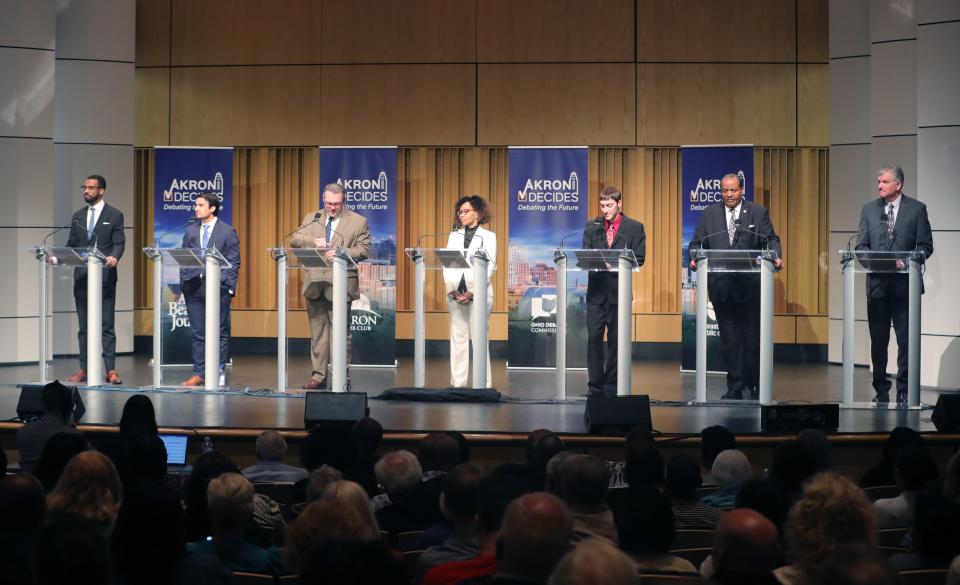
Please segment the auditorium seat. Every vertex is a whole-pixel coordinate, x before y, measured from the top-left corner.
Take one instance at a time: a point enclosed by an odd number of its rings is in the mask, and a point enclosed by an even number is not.
[[[697,547],[713,547],[715,531],[703,529],[680,529],[675,531],[675,535],[672,547],[672,549],[681,549]]]
[[[420,541],[425,531],[408,531],[397,533],[396,545],[398,550],[402,552],[415,551],[420,548]]]
[[[233,573],[235,584],[238,585],[273,585],[275,580],[274,575],[242,572],[235,572]]]
[[[424,550],[408,550],[401,553],[404,564],[407,569],[407,574],[412,576],[417,574],[418,562],[421,555],[423,554]]]
[[[946,582],[948,571],[945,569],[918,569],[914,570],[902,571],[898,573],[902,585],[942,585]]]
[[[899,547],[903,546],[904,538],[910,529],[906,527],[902,528],[882,529],[878,531],[877,544],[881,546],[895,547]]]
[[[257,493],[268,497],[276,501],[279,506],[284,519],[288,522],[292,521],[293,517],[291,510],[295,502],[294,491],[294,484],[281,482],[257,482],[252,484]]]
[[[695,567],[699,567],[708,556],[712,554],[712,546],[708,547],[696,547],[673,549],[669,553],[687,560],[692,563]]]
[[[698,576],[672,575],[664,575],[640,574],[640,585],[706,585],[710,582]]]
[[[897,485],[886,485],[884,486],[876,486],[863,488],[864,492],[870,500],[874,502],[880,499],[894,498],[900,495],[902,489]]]
[[[885,558],[888,558],[895,554],[908,553],[911,551],[906,548],[898,546],[889,546],[879,545],[875,547],[876,552]]]

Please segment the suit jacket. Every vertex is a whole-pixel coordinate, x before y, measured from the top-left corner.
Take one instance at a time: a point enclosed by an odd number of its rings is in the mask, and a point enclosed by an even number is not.
[[[618,231],[613,240],[612,245],[608,245],[603,224],[590,223],[584,230],[582,245],[582,249],[632,249],[639,265],[643,266],[645,259],[645,242],[646,238],[643,224],[622,214],[622,218]],[[588,283],[586,299],[589,304],[599,304],[608,303],[616,305],[618,301],[618,272],[596,272],[588,273]]]
[[[208,247],[215,247],[218,251],[230,264],[230,268],[221,268],[221,284],[227,288],[231,295],[235,295],[241,258],[240,260],[239,238],[236,231],[233,227],[222,220],[218,219],[215,224],[208,242]],[[188,225],[180,247],[200,249],[201,239],[201,223]],[[201,268],[187,268],[180,271],[180,284],[195,278],[201,278],[205,270]]]
[[[476,293],[474,284],[473,255],[478,250],[483,249],[489,259],[487,271],[488,281],[487,293],[488,301],[488,306],[492,306],[493,298],[493,278],[496,268],[496,251],[497,245],[496,234],[479,225],[467,250],[467,262],[471,265],[471,269],[443,269],[443,275],[446,295],[458,289],[462,276],[465,281],[468,291]],[[446,249],[463,250],[463,245],[465,234],[462,226],[459,230],[451,232],[448,237]]]
[[[369,257],[371,253],[371,239],[367,219],[345,207],[341,211],[337,225],[329,243],[341,249],[355,262],[359,262]],[[325,228],[328,216],[325,210],[321,210],[319,220],[315,221],[315,212],[307,213],[300,227],[291,239],[290,246],[297,248],[314,248],[314,238],[325,238]],[[331,268],[312,268],[305,271],[303,291],[305,294],[312,283],[317,283],[332,286],[333,277]],[[359,298],[359,283],[357,267],[348,265],[347,295],[351,301]]]
[[[901,194],[901,197],[892,236],[888,237],[886,228],[881,222],[881,217],[885,212],[886,203],[882,198],[878,198],[864,205],[860,214],[856,250],[888,251],[908,251],[916,249],[922,252],[926,259],[933,254],[932,232],[925,204]],[[883,298],[890,295],[896,298],[906,299],[909,295],[909,276],[905,274],[871,274],[867,274],[867,294],[869,298]],[[921,293],[924,288],[921,282]]]
[[[735,233],[733,243],[730,243],[728,233],[728,213],[725,204],[721,203],[709,206],[701,214],[699,222],[688,248],[691,254],[698,248],[718,250],[744,250],[768,248],[776,253],[778,258],[781,254],[781,247],[779,237],[775,231],[766,208],[754,202],[743,200],[739,216],[740,228]],[[708,282],[709,300],[714,303],[733,302],[743,303],[759,300],[759,273],[710,273]]]
[[[92,238],[87,237],[87,222],[89,206],[85,206],[74,213],[71,220],[71,229],[67,244],[68,247],[87,247],[94,241],[98,249],[105,257],[113,256],[118,260],[122,257],[125,245],[124,224],[124,218],[121,211],[105,203],[95,225]],[[117,267],[109,268],[104,266],[102,271],[104,284],[115,284],[117,280]],[[77,267],[74,271],[74,280],[85,280],[87,271],[85,267]]]

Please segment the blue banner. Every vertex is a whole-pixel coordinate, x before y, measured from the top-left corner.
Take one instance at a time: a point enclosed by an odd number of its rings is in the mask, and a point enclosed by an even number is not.
[[[154,216],[154,241],[162,248],[180,248],[186,227],[185,223],[194,217],[193,204],[198,194],[215,193],[221,197],[223,203],[217,219],[232,224],[233,148],[179,148],[155,147]],[[162,312],[162,336],[161,365],[192,365],[190,340],[192,332],[179,285],[179,268],[163,264]]]
[[[508,329],[508,367],[556,367],[556,270],[554,252],[563,237],[572,233],[567,241],[568,248],[579,248],[587,218],[588,152],[586,148],[509,148],[509,184]],[[567,340],[568,368],[586,368],[586,321],[586,272],[568,272]]]
[[[322,191],[324,184],[337,183],[344,187],[347,207],[367,219],[372,239],[371,257],[358,265],[360,298],[353,301],[351,308],[350,327],[352,334],[352,365],[396,365],[396,264],[397,258],[396,235],[396,183],[397,149],[391,148],[320,148],[320,183],[319,204],[322,209]]]
[[[682,294],[682,370],[694,371],[696,367],[696,291],[695,274],[689,271],[689,254],[688,247],[698,224],[702,211],[711,205],[722,203],[720,181],[725,174],[736,173],[744,179],[744,200],[753,200],[754,158],[754,147],[750,145],[732,145],[728,146],[684,146],[681,151],[682,181],[681,187],[682,235],[681,252],[683,273]],[[707,350],[708,370],[714,372],[725,371],[719,343],[719,332],[712,306],[708,300],[708,320],[707,324],[708,346]]]

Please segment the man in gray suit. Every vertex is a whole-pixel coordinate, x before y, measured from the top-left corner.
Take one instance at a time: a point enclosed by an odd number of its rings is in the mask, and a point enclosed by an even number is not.
[[[327,260],[332,260],[337,249],[343,250],[355,263],[370,257],[371,241],[367,219],[345,207],[345,193],[343,187],[335,182],[325,186],[322,196],[323,211],[308,213],[291,240],[291,246],[301,248],[330,248],[326,253]],[[313,371],[311,377],[302,387],[308,390],[317,390],[325,387],[330,353],[330,335],[333,305],[332,268],[316,268],[306,270],[303,289],[311,333],[311,355]],[[358,271],[354,265],[348,268],[347,289],[348,303],[360,297]],[[349,317],[348,318],[347,350],[349,363],[350,347]]]
[[[904,171],[898,166],[885,165],[878,170],[877,179],[879,198],[864,205],[860,214],[856,250],[901,251],[918,250],[927,258],[933,254],[932,234],[926,207],[923,203],[902,194]],[[895,331],[898,347],[897,368],[897,402],[905,405],[907,397],[908,282],[908,274],[867,274],[868,321],[871,340],[871,356],[873,368],[873,384],[876,394],[873,402],[888,403],[891,384],[886,373],[891,322]]]

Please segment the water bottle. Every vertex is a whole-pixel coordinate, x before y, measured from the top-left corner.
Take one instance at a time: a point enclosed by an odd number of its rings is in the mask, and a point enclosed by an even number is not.
[[[208,436],[204,436],[201,445],[201,453],[204,454],[209,453],[214,451],[214,443],[212,437]]]

